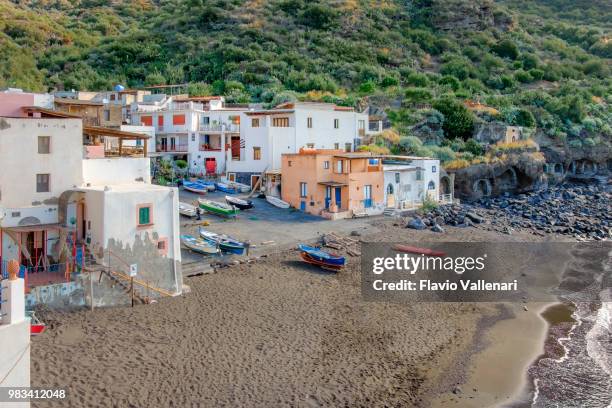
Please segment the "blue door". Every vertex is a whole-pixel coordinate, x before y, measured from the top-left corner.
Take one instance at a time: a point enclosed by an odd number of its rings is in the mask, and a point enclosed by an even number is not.
[[[325,204],[325,208],[328,209],[330,205],[331,197],[331,188],[332,187],[328,186],[326,188]]]
[[[365,185],[364,188],[364,208],[368,208],[372,207],[372,186],[370,185]]]
[[[305,211],[306,209],[306,203],[305,201],[301,201],[300,204],[300,210]]]
[[[341,189],[340,187],[336,187],[335,190],[335,198],[336,204],[338,208],[341,208]]]

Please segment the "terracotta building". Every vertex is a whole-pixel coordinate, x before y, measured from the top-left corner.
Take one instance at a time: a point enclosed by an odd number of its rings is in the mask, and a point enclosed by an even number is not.
[[[282,199],[294,207],[311,214],[323,216],[332,219],[345,218],[361,214],[374,214],[381,213],[384,209],[384,177],[382,163],[382,156],[374,156],[368,153],[346,153],[341,150],[301,149],[298,154],[282,154],[282,170],[281,193]]]

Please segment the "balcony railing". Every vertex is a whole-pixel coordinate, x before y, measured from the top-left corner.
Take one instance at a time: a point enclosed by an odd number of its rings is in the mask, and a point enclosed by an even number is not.
[[[219,124],[214,123],[210,124],[200,124],[200,131],[209,132],[231,132],[240,133],[240,126],[236,124]]]
[[[199,150],[201,151],[205,151],[220,152],[222,151],[221,147],[213,147],[206,144],[202,144],[199,146]]]
[[[157,145],[156,147],[156,151],[161,152],[187,152],[188,150],[188,144],[177,144],[173,145]]]

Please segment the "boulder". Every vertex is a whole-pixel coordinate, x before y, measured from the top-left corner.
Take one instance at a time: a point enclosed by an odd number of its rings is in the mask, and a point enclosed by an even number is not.
[[[405,227],[413,229],[418,230],[422,230],[427,228],[422,219],[418,217],[415,217],[409,221]]]

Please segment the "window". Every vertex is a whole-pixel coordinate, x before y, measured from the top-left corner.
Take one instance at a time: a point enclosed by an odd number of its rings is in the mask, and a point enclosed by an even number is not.
[[[435,185],[434,181],[430,181],[428,184],[428,190],[435,190]]]
[[[161,115],[157,117],[158,121],[158,127],[161,129],[163,129],[164,123],[164,117],[165,116]]]
[[[418,181],[422,181],[423,179],[423,170],[421,168],[417,168],[416,175],[416,180]]]
[[[396,173],[395,174],[395,183],[400,183],[400,173],[398,172]]]
[[[142,116],[141,119],[141,125],[144,126],[153,126],[153,120],[152,116]]]
[[[147,205],[142,205],[138,206],[138,226],[145,226],[152,225],[152,206],[149,204],[145,204]]]
[[[105,109],[104,112],[104,121],[110,121],[110,111],[109,109]]]
[[[432,165],[432,173],[436,173],[437,169],[438,168],[434,165],[433,167]]]
[[[292,165],[292,161],[288,161],[288,167],[291,167]]]
[[[359,120],[358,123],[358,129],[365,129],[365,120]]]
[[[168,243],[164,240],[159,240],[157,244],[158,250],[163,251],[166,249],[166,243]]]
[[[253,159],[256,160],[261,160],[261,148],[259,147],[253,147]]]
[[[315,145],[314,143],[307,143],[307,148],[312,149],[314,149]]]
[[[287,117],[280,117],[276,118],[273,118],[272,121],[272,126],[275,127],[289,127],[289,118]]]
[[[323,168],[325,169],[329,169],[329,161],[324,161],[323,164]]]
[[[307,197],[307,183],[303,182],[300,182],[300,197],[305,198],[303,197]]]
[[[210,117],[205,116],[203,117],[202,118],[202,125],[209,125],[210,121]]]
[[[334,127],[335,129],[339,129],[339,119],[334,119]]]
[[[192,133],[191,137],[191,141],[194,142],[195,142],[195,133]]]
[[[352,144],[350,143],[346,143],[345,146],[345,151],[347,152],[351,152],[352,146]]]
[[[182,115],[173,115],[173,125],[185,125],[185,116],[184,114]]]
[[[251,127],[255,128],[260,127],[260,122],[259,118],[252,118],[251,121]]]
[[[334,148],[335,150],[339,150],[339,143],[334,143]]]
[[[342,160],[338,160],[337,163],[337,173],[343,173],[343,162]]]
[[[49,154],[50,152],[50,136],[39,136],[38,139],[38,153],[41,154]]]
[[[312,117],[308,117],[307,120],[307,128],[312,128]]]
[[[36,177],[36,192],[49,192],[50,190],[49,182],[50,176],[49,174],[37,174]]]

